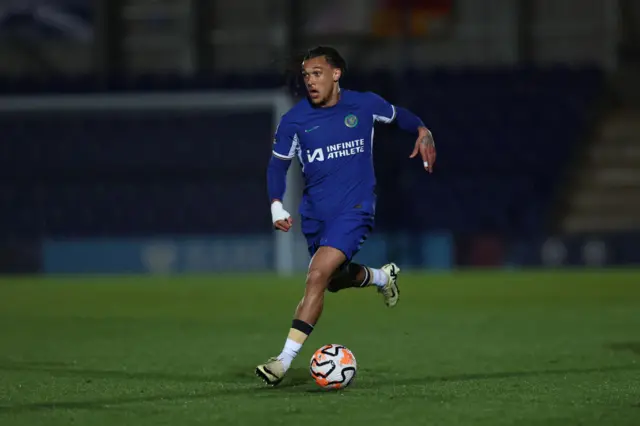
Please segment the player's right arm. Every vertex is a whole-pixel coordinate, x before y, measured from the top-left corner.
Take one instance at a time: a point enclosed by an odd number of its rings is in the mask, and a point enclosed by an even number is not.
[[[276,229],[286,232],[290,229],[292,222],[291,216],[284,208],[282,204],[286,188],[286,177],[288,169],[299,148],[299,142],[296,128],[290,121],[285,114],[281,119],[276,131],[273,142],[272,154],[267,171],[267,182],[269,197],[271,203],[272,223]]]

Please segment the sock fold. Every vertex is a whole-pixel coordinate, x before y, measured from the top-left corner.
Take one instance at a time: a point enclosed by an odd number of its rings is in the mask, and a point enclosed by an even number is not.
[[[305,322],[298,319],[294,319],[283,349],[277,359],[281,360],[284,366],[286,372],[293,361],[298,354],[307,338],[313,330],[313,326]]]
[[[281,353],[277,358],[282,361],[284,366],[285,370],[288,370],[293,360],[297,355],[302,347],[302,343],[299,343],[293,339],[287,338],[283,349]]]
[[[388,280],[388,277],[386,273],[380,269],[370,268],[372,275],[372,277],[371,282],[375,285],[379,287],[383,287],[387,284]]]

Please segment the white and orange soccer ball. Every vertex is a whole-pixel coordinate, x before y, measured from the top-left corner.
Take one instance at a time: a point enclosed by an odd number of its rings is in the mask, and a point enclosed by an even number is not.
[[[355,357],[351,351],[343,345],[333,344],[329,344],[318,349],[313,355],[310,362],[310,372],[317,385],[325,389],[343,389],[351,383],[356,376],[357,368],[357,363]]]

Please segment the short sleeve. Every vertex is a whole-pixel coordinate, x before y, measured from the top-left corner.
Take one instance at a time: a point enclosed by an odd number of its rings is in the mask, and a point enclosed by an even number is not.
[[[367,92],[368,97],[368,101],[372,110],[374,121],[385,123],[391,123],[396,117],[396,108],[390,103],[382,97],[375,93],[371,92]]]
[[[299,145],[296,127],[295,127],[285,115],[281,119],[280,123],[278,125],[274,136],[273,145],[273,156],[274,156],[280,159],[287,160],[294,158]]]

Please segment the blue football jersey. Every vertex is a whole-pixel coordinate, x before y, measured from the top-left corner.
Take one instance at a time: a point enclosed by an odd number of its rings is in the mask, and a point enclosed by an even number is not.
[[[390,123],[396,118],[396,109],[392,104],[373,92],[360,92],[342,89],[340,99],[336,105],[329,107],[314,107],[304,98],[282,117],[274,137],[273,156],[283,160],[289,160],[297,157],[302,167],[304,182],[304,188],[300,210],[302,216],[325,220],[351,209],[360,209],[371,214],[375,214],[375,189],[376,183],[373,162],[373,152],[374,126],[376,122]]]

